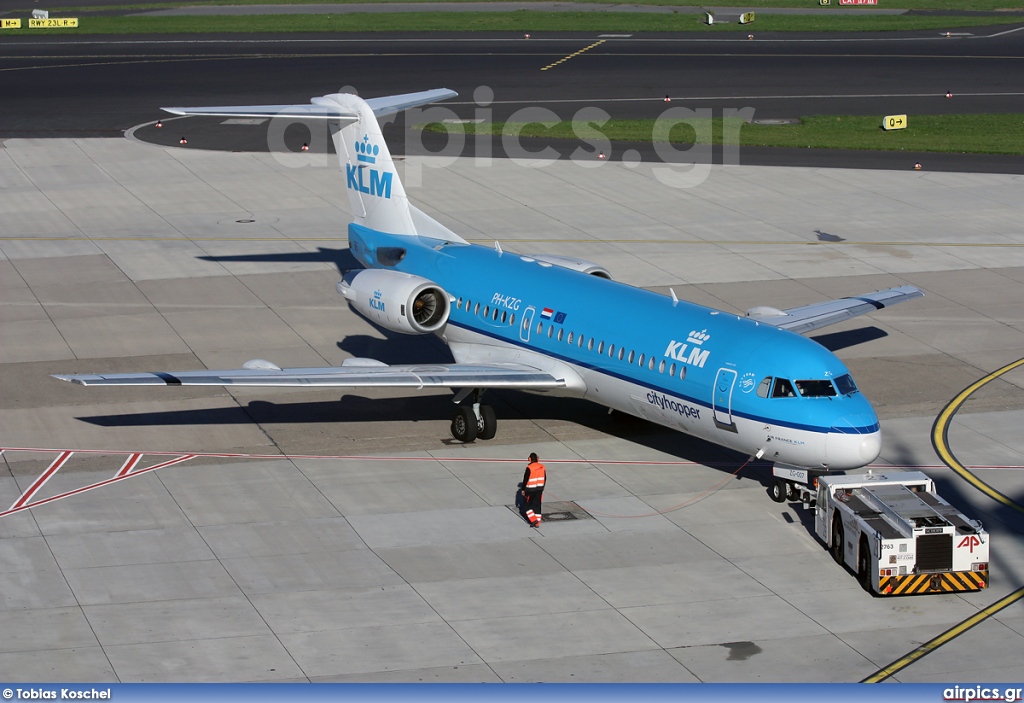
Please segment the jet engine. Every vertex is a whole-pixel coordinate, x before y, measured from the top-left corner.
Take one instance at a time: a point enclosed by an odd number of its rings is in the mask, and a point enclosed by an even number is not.
[[[349,272],[337,285],[338,292],[346,298],[358,313],[375,323],[391,331],[407,334],[426,334],[438,331],[446,324],[450,313],[450,297],[443,289],[425,278],[391,270],[369,269]]]

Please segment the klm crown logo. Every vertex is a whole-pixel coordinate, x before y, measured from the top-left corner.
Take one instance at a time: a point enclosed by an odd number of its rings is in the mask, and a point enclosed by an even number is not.
[[[371,144],[368,134],[363,136],[362,140],[357,140],[353,145],[356,155],[357,164],[346,164],[346,179],[348,188],[368,195],[380,197],[387,199],[391,198],[392,183],[394,175],[392,171],[381,171],[368,166],[375,164],[380,151],[380,146]],[[364,171],[368,171],[368,176],[364,176]]]
[[[379,289],[373,292],[373,297],[369,299],[369,304],[370,308],[384,312],[386,312],[386,306],[384,301],[382,298],[382,293]]]
[[[687,337],[687,341],[697,345],[701,345],[710,338],[710,335],[706,333],[706,328],[700,331],[692,330]]]
[[[362,163],[375,164],[377,155],[379,154],[379,146],[370,144],[368,135],[364,135],[363,140],[355,142],[354,146],[357,156],[357,161]]]

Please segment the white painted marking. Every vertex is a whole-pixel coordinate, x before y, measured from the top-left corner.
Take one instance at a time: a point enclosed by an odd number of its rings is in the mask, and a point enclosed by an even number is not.
[[[1007,30],[989,35],[986,35],[982,38],[992,38],[1002,36],[1008,34],[1014,33],[1019,31],[1024,30],[1024,25],[1010,30]]]
[[[809,94],[795,95],[685,96],[673,97],[673,101],[702,101],[715,100],[728,101],[751,100],[796,99],[818,99],[822,100],[835,99],[900,98],[944,97],[946,93],[884,93],[882,94]],[[620,98],[602,98],[598,97],[577,99],[528,100],[492,101],[491,105],[500,104],[541,104],[586,103],[597,104],[602,103],[663,101],[663,96],[652,96],[650,97]],[[1024,96],[1024,92],[990,92],[962,93],[958,92],[957,97],[1017,97]],[[472,102],[445,101],[449,105],[476,105]]]
[[[142,458],[143,454],[141,453],[132,453],[125,461],[115,476],[119,476],[126,475],[132,472]]]
[[[11,507],[11,510],[20,508],[26,504],[73,455],[74,451],[64,450],[58,456],[50,465],[29,487],[15,502]]]
[[[0,518],[15,513],[24,511],[75,495],[93,490],[117,482],[190,460],[197,455],[188,454],[130,473],[119,473],[112,478],[101,481],[33,502],[26,502],[29,497],[43,485],[56,470],[49,469],[37,481],[38,485],[32,493],[28,491],[9,509],[0,513]],[[60,456],[73,454],[75,452],[67,451]],[[106,452],[90,452],[94,453],[108,453]]]

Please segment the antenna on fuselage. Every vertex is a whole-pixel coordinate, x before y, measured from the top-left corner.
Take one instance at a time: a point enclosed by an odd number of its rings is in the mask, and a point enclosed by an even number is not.
[[[670,287],[669,290],[670,291],[673,302],[673,306],[676,306],[678,304],[679,300],[673,288]]]
[[[499,243],[496,239],[495,244],[495,249],[499,255],[499,256],[503,254],[503,251]]]

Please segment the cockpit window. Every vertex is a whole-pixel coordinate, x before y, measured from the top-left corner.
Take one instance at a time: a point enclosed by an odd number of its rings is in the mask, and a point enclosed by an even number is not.
[[[771,397],[775,398],[786,397],[796,397],[796,394],[790,381],[786,379],[776,378],[773,386]]]
[[[772,379],[771,377],[765,377],[761,382],[758,387],[756,393],[758,397],[767,398],[771,387]]]
[[[801,396],[806,397],[831,397],[836,395],[836,390],[830,380],[796,380],[795,384]]]
[[[845,374],[835,379],[835,383],[840,395],[846,395],[859,391],[852,377],[848,374]]]

